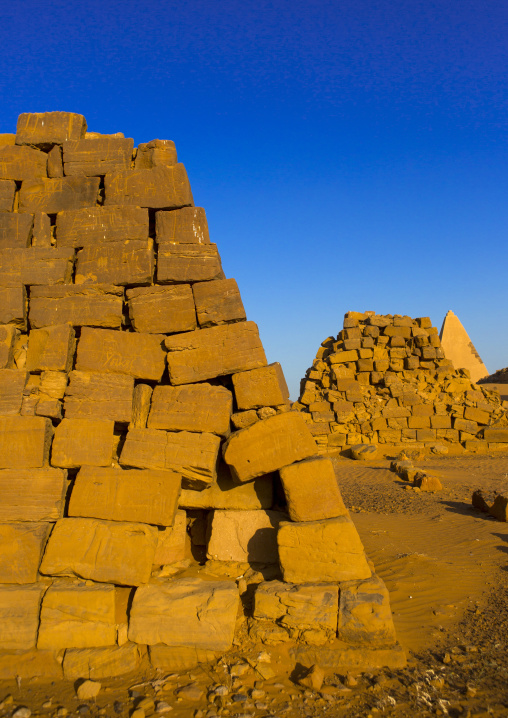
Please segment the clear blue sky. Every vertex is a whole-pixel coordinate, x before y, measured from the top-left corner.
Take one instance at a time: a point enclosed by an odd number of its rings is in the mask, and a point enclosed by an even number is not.
[[[341,330],[343,314],[350,309],[429,316],[439,328],[448,308],[457,313],[490,372],[508,365],[508,6],[505,0],[265,0],[111,1],[68,2],[19,0],[2,6],[0,17],[0,132],[15,131],[17,114],[27,111],[68,110],[85,114],[90,129],[104,133],[122,131],[139,143],[155,138],[173,139],[188,172],[196,204],[206,208],[213,241],[218,244],[226,274],[237,278],[249,318],[258,323],[269,361],[281,361],[294,399],[298,386],[322,339]]]

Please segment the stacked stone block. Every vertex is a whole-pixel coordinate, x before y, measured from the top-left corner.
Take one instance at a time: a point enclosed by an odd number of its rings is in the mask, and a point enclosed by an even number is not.
[[[299,400],[292,405],[304,415],[321,452],[343,450],[358,444],[377,444],[387,450],[392,446],[431,447],[439,444],[458,446],[471,451],[507,449],[507,414],[497,394],[483,385],[473,384],[467,369],[454,369],[452,362],[445,357],[437,330],[427,317],[413,319],[407,316],[378,315],[373,312],[347,312],[344,319],[344,327],[336,337],[329,337],[322,342],[315,359],[302,382]]]
[[[204,210],[194,207],[187,175],[172,142],[156,140],[134,148],[132,139],[87,133],[84,117],[70,113],[21,114],[16,135],[0,137],[0,638],[0,675],[62,675],[68,678],[109,676],[136,669],[149,651],[153,667],[180,668],[210,659],[231,647],[235,631],[244,620],[243,584],[217,574],[217,566],[245,565],[253,577],[259,576],[252,566],[268,566],[281,580],[255,583],[255,609],[249,617],[252,640],[294,640],[315,644],[339,640],[357,646],[372,632],[372,625],[354,630],[351,616],[388,599],[385,587],[374,575],[341,497],[332,464],[316,456],[317,446],[303,415],[290,409],[287,387],[279,364],[268,364],[256,325],[247,319],[235,280],[225,278],[216,245],[210,243]],[[375,618],[382,645],[395,645],[391,615]],[[359,588],[374,580],[379,594],[375,599]],[[195,573],[197,559],[206,563],[207,581]],[[275,489],[281,479],[285,496]],[[394,649],[394,663],[402,656]]]

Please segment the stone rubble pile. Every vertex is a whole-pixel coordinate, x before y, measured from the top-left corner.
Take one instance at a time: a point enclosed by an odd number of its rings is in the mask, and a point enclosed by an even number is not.
[[[435,444],[479,452],[508,449],[508,422],[506,409],[502,405],[498,394],[472,382],[466,369],[454,369],[452,362],[446,358],[436,329],[427,317],[413,319],[407,316],[378,315],[373,312],[347,312],[339,336],[325,339],[318,350],[316,357],[301,384],[301,395],[292,407],[302,413],[322,453],[350,448],[360,444],[373,444],[386,451],[395,447],[434,447],[439,451]]]
[[[225,278],[216,244],[210,243],[204,210],[194,206],[189,183],[172,141],[155,140],[134,148],[132,139],[89,133],[82,115],[56,112],[20,115],[16,135],[0,135],[0,677],[99,678],[136,670],[148,656],[154,668],[182,669],[213,659],[239,641],[292,642],[298,650],[326,648],[327,663],[348,666],[402,665],[405,657],[396,643],[387,590],[366,557],[361,540],[342,501],[332,461],[320,456],[304,415],[291,410],[281,366],[267,363],[256,324],[247,320],[235,279]]]

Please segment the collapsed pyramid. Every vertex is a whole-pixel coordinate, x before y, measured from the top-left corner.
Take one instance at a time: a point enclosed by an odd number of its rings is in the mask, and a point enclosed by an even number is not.
[[[346,312],[343,328],[337,337],[329,337],[323,341],[314,361],[302,382],[299,400],[292,405],[304,415],[322,452],[342,450],[357,444],[372,443],[389,450],[395,446],[408,447],[433,447],[437,444],[474,451],[508,449],[508,418],[497,393],[489,390],[487,386],[474,384],[466,369],[454,369],[452,362],[445,355],[436,329],[428,317],[414,318],[398,315],[380,315],[370,312]]]
[[[387,591],[366,558],[360,539],[341,498],[333,462],[320,456],[303,414],[291,410],[281,366],[267,363],[256,325],[247,320],[235,279],[225,279],[216,245],[210,243],[204,210],[194,207],[189,183],[172,142],[156,140],[134,148],[132,139],[88,133],[82,115],[59,112],[20,115],[16,134],[0,137],[0,676],[110,677],[138,668],[148,652],[153,667],[185,668],[229,650],[237,631],[248,629],[251,641],[271,644],[291,640],[297,648],[327,646],[329,663],[347,665],[399,664],[405,659],[396,644]]]

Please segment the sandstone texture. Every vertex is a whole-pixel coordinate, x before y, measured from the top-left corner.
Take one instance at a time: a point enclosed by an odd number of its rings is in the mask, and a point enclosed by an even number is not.
[[[280,474],[288,506],[288,512],[291,520],[298,522],[332,518],[349,515],[341,496],[335,471],[332,461],[324,457],[307,459],[282,468]]]
[[[204,383],[200,384],[189,384],[175,387],[167,386],[157,386],[153,392],[150,412],[147,427],[172,431],[209,432],[224,436],[229,433],[233,399],[231,392],[224,387]]]
[[[284,513],[275,511],[223,510],[215,510],[212,517],[210,538],[208,544],[208,557],[220,561],[232,561],[248,563],[278,563],[277,534],[280,523],[288,518]]]

